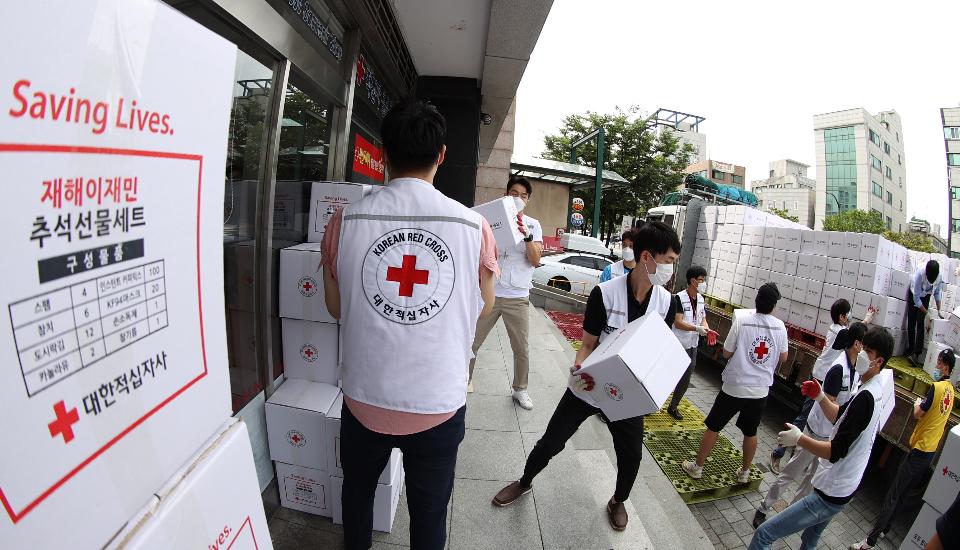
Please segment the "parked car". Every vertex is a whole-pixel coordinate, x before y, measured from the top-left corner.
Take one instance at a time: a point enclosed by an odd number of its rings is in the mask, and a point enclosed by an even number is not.
[[[570,251],[541,257],[540,266],[534,270],[533,281],[565,291],[583,295],[587,295],[599,281],[600,276],[604,268],[612,262],[606,257],[574,251]]]

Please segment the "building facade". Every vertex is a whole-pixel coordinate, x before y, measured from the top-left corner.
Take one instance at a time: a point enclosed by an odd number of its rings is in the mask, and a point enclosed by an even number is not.
[[[815,228],[822,228],[824,217],[855,209],[878,212],[889,230],[903,233],[907,228],[907,188],[903,130],[899,115],[893,110],[873,115],[861,108],[814,115],[814,127],[817,160],[815,202]]]
[[[707,159],[690,165],[684,171],[685,174],[698,174],[718,184],[725,185],[729,185],[745,189],[745,167],[724,162]]]
[[[649,128],[657,138],[664,132],[670,132],[684,144],[690,145],[692,149],[689,159],[689,163],[694,164],[705,160],[707,156],[706,135],[700,132],[699,125],[706,119],[702,116],[679,112],[668,109],[660,108],[649,118]]]
[[[788,215],[798,217],[798,223],[812,228],[814,223],[816,181],[806,176],[809,165],[788,159],[769,162],[769,178],[762,180],[755,180],[751,182],[751,191],[758,197],[758,208],[767,211],[774,209],[785,210]]]
[[[932,224],[926,220],[913,217],[908,223],[908,232],[917,233],[923,235],[928,238],[930,242],[936,250],[936,253],[947,254],[948,248],[947,242],[941,235],[941,224]]]
[[[960,257],[960,107],[941,108],[941,116],[943,128],[947,167],[947,175],[949,198],[949,226],[947,234],[948,248],[952,257]]]

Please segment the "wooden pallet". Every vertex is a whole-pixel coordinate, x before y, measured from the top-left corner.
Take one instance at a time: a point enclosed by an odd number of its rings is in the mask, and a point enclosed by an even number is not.
[[[644,425],[645,431],[682,430],[697,429],[702,430],[705,416],[698,408],[685,398],[682,399],[677,409],[685,419],[678,421],[667,413],[667,408],[672,397],[672,393],[667,399],[660,411],[644,417]]]

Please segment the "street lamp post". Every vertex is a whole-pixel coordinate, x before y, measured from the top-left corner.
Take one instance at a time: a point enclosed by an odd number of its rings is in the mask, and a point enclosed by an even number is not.
[[[600,220],[600,213],[603,164],[604,160],[605,134],[605,129],[601,126],[600,128],[579,139],[571,144],[570,160],[571,164],[577,164],[577,148],[581,145],[594,139],[597,140],[596,174],[594,193],[594,208],[591,232],[591,237],[597,237]],[[568,208],[568,224],[570,224],[570,211]]]
[[[840,204],[838,199],[837,198],[833,193],[828,192],[824,193],[828,196],[832,197],[836,203],[837,207],[837,214],[839,214],[841,210]]]

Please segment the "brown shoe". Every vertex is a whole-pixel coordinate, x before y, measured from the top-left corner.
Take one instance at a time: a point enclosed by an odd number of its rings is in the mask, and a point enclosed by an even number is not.
[[[618,503],[611,499],[608,503],[607,510],[608,518],[613,529],[617,531],[623,531],[627,528],[628,516],[624,503]]]
[[[501,507],[507,506],[513,503],[521,497],[532,490],[532,486],[522,487],[519,481],[515,481],[498,492],[492,500],[492,504]]]

